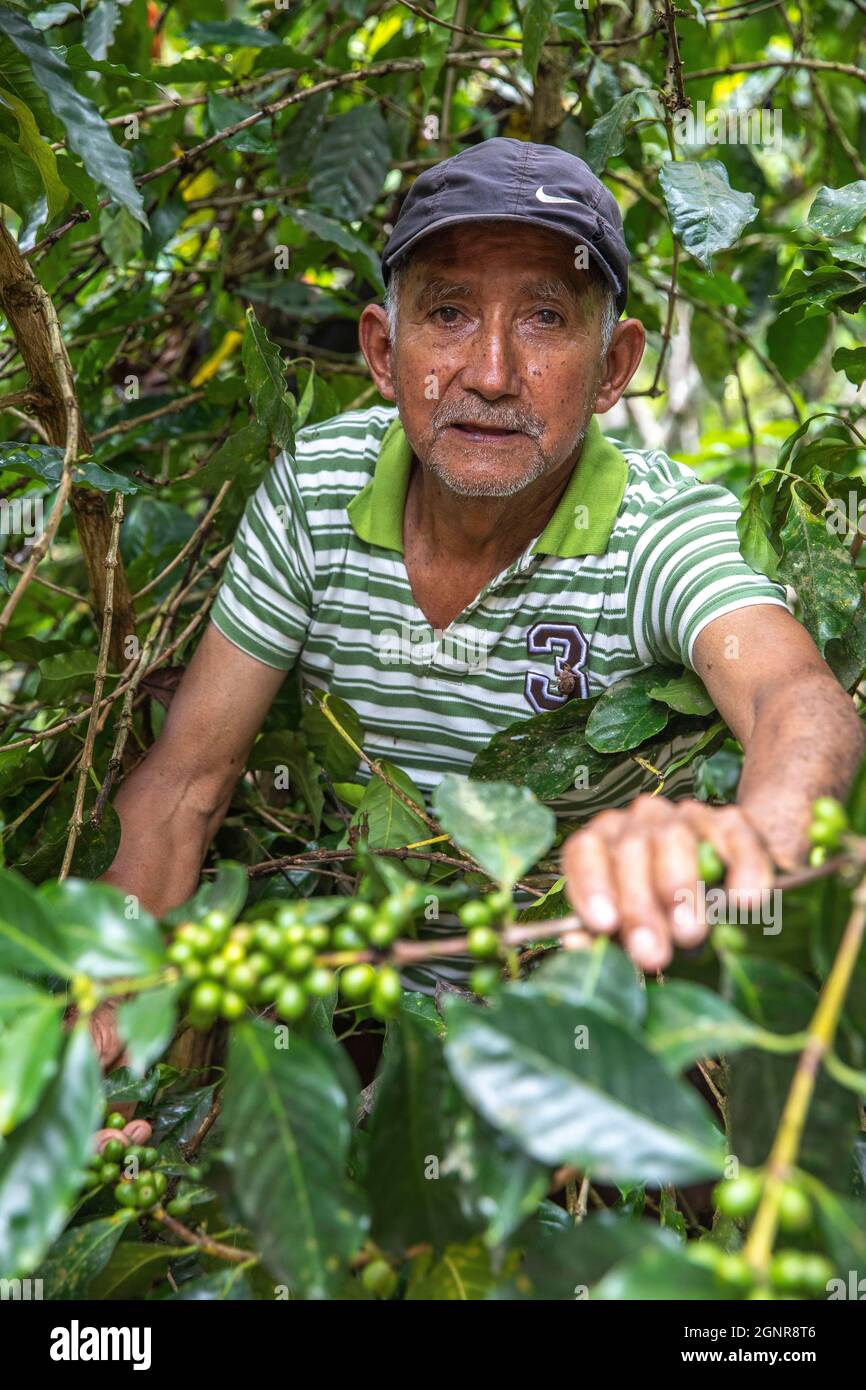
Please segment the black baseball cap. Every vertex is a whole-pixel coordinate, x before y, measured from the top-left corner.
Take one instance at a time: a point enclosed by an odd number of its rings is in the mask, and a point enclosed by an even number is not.
[[[559,231],[585,247],[615,292],[618,315],[623,313],[627,301],[629,256],[618,203],[584,160],[559,148],[497,136],[474,145],[422,172],[409,190],[382,254],[382,275],[387,285],[393,265],[423,238],[449,225],[480,221],[525,223]]]

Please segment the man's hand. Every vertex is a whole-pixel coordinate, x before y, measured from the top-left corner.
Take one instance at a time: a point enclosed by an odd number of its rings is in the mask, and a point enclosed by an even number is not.
[[[726,867],[726,888],[737,893],[737,904],[758,913],[762,891],[772,885],[775,870],[767,846],[741,806],[710,807],[694,800],[673,803],[661,797],[639,796],[627,809],[603,811],[564,843],[563,859],[567,896],[591,933],[619,934],[623,945],[638,966],[650,973],[667,967],[677,946],[689,948],[701,943],[708,929],[698,908],[698,846],[701,839],[712,844]]]

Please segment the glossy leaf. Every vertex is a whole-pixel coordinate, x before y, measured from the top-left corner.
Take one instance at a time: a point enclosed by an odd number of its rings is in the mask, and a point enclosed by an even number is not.
[[[527,788],[518,788],[509,783],[477,782],[448,773],[434,791],[433,804],[436,817],[458,846],[464,850],[503,887],[512,887],[527,868],[538,860],[550,846],[555,834],[555,815],[542,805]]]
[[[446,1052],[453,1075],[468,1098],[488,1120],[538,1160],[555,1166],[566,1162],[590,1171],[598,1181],[690,1182],[711,1177],[721,1169],[722,1140],[698,1096],[671,1077],[635,1036],[612,1021],[607,1013],[584,1003],[578,1006],[506,986],[496,1005],[483,1009],[457,1001],[448,1006]]]
[[[704,265],[711,267],[713,255],[734,245],[745,227],[758,215],[754,196],[731,188],[726,167],[719,160],[687,161],[678,160],[663,164],[659,172],[659,179],[675,234],[686,249]]]
[[[59,1073],[44,1094],[36,1111],[9,1139],[0,1153],[0,1265],[5,1277],[22,1277],[32,1273],[62,1228],[77,1193],[80,1172],[84,1169],[102,1107],[97,1059],[85,1022],[76,1024],[66,1046]]]
[[[324,1299],[334,1292],[345,1264],[364,1238],[366,1223],[358,1196],[345,1175],[351,1129],[349,1109],[343,1088],[321,1050],[295,1035],[288,1049],[275,1048],[273,1028],[264,1023],[246,1023],[233,1028],[223,1106],[225,1156],[232,1173],[236,1199],[271,1273],[304,1298]]]
[[[47,1084],[56,1074],[62,1039],[61,1017],[63,1009],[51,999],[46,999],[21,1013],[0,1032],[0,1134],[7,1134],[34,1110]]]
[[[96,979],[107,979],[146,974],[159,969],[165,962],[163,939],[154,919],[136,904],[134,916],[127,899],[120,890],[109,884],[98,884],[70,878],[61,883],[46,884],[39,891],[39,901],[52,920],[61,938],[64,951],[74,970]]]
[[[631,676],[624,678],[608,688],[598,699],[587,721],[586,736],[591,746],[600,752],[609,753],[632,749],[664,728],[670,717],[669,707],[651,697],[650,691],[671,675],[664,668],[652,667]]]

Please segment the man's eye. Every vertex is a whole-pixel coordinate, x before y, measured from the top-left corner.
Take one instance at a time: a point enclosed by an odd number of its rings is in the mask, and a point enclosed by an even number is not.
[[[441,305],[432,311],[432,317],[438,318],[439,322],[445,324],[455,324],[460,315],[460,311],[454,306],[448,305]]]
[[[544,308],[536,311],[535,318],[544,326],[559,326],[563,321],[562,316],[555,310],[548,308]]]

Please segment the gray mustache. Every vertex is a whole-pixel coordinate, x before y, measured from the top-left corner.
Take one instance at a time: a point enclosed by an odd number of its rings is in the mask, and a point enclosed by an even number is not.
[[[512,408],[499,408],[492,410],[480,406],[471,408],[456,402],[444,403],[433,412],[430,423],[437,432],[451,425],[466,425],[475,424],[481,427],[521,432],[532,438],[539,438],[544,432],[544,426],[534,417]]]

